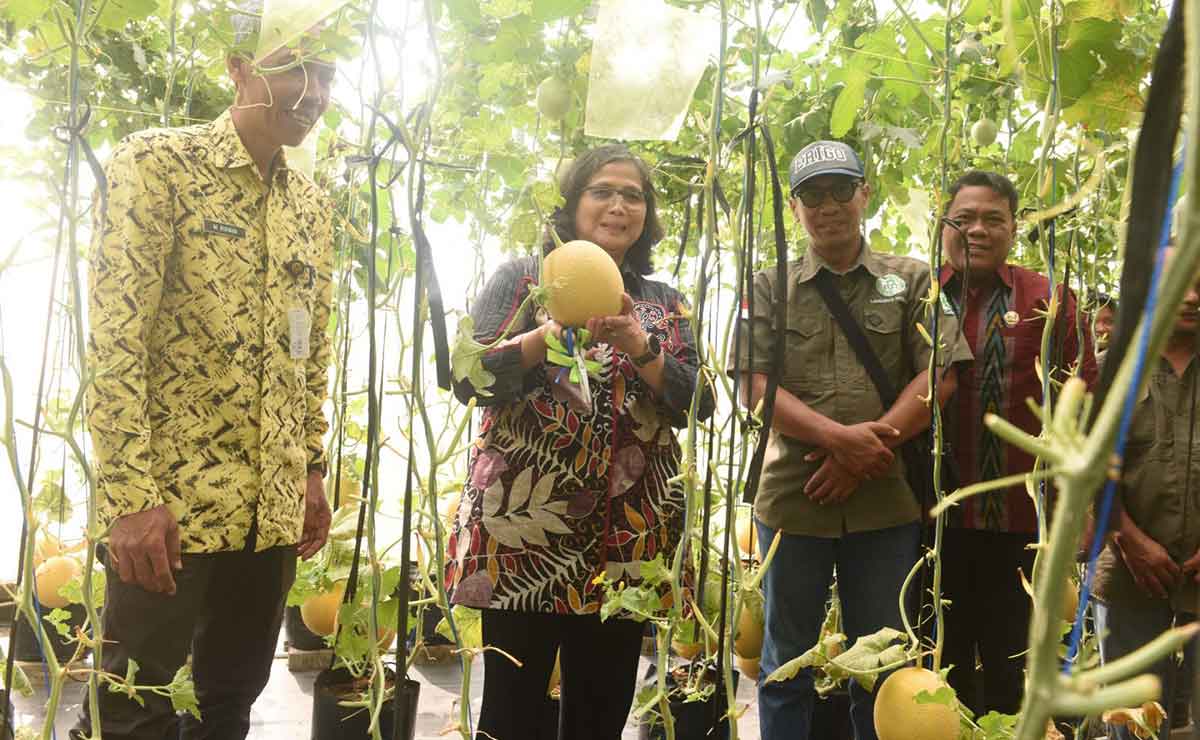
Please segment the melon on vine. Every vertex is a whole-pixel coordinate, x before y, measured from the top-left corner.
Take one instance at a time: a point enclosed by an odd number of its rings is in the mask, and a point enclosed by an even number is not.
[[[927,669],[918,667],[906,667],[898,670],[888,676],[878,690],[874,707],[874,724],[879,740],[957,740],[959,736],[959,717],[955,708],[936,702],[917,703],[916,696],[922,692],[933,693],[947,685],[939,675]]]
[[[77,559],[67,556],[57,555],[48,558],[36,569],[35,580],[37,599],[41,606],[53,609],[66,607],[69,603],[68,599],[59,593],[60,588],[79,576],[83,568]]]

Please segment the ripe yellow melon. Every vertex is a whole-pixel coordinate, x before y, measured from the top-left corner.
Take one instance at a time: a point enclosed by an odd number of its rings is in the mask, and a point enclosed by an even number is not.
[[[306,627],[315,634],[321,636],[328,636],[336,630],[338,611],[342,602],[346,586],[344,580],[335,584],[330,591],[309,597],[301,605],[301,617]]]
[[[736,529],[738,545],[745,557],[757,559],[758,555],[757,548],[757,537],[756,526],[751,518],[740,520],[737,524]]]
[[[621,311],[624,288],[619,269],[610,255],[597,245],[585,240],[573,240],[554,249],[545,258],[541,285],[549,289],[547,309],[551,317],[565,327],[583,327],[588,319],[616,315]]]
[[[747,606],[743,605],[737,621],[737,631],[734,643],[734,650],[737,655],[744,658],[756,659],[760,657],[763,643],[764,627],[760,616]]]
[[[66,556],[55,556],[47,558],[35,571],[35,581],[37,598],[41,606],[49,608],[65,608],[69,603],[68,599],[59,594],[59,589],[81,573],[82,567],[76,559]]]
[[[45,562],[47,559],[64,554],[65,552],[63,545],[59,539],[48,532],[42,532],[37,536],[36,543],[33,555],[33,565],[35,569]]]
[[[736,654],[734,657],[737,668],[746,678],[754,680],[758,678],[760,670],[760,658],[746,658]]]
[[[922,691],[933,692],[945,686],[938,674],[920,667],[906,667],[893,672],[879,688],[874,705],[874,723],[879,740],[956,740],[959,736],[959,717],[954,709],[943,704],[931,703],[918,704],[914,697]]]
[[[699,655],[701,647],[699,642],[693,643],[689,643],[681,642],[677,640],[673,640],[670,645],[677,655],[685,660],[690,661]]]

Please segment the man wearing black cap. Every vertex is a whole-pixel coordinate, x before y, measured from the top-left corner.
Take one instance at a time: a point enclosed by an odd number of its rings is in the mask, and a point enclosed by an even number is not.
[[[731,364],[742,373],[748,406],[754,408],[766,390],[774,342],[785,341],[785,363],[781,369],[769,446],[754,509],[762,550],[782,531],[779,547],[763,581],[766,604],[761,677],[816,645],[835,566],[845,632],[849,642],[887,626],[901,628],[898,597],[902,582],[917,558],[921,508],[908,483],[898,447],[927,428],[931,414],[921,398],[927,391],[931,349],[915,326],[927,323],[925,298],[930,286],[930,267],[917,259],[873,252],[861,233],[870,192],[860,157],[845,143],[819,140],[797,153],[790,167],[791,210],[809,236],[808,249],[788,267],[787,330],[779,337],[772,328],[773,302],[783,298],[772,268],[755,276],[753,313],[742,324]],[[763,740],[808,739],[815,694],[810,670],[787,682],[759,683],[759,712]],[[951,314],[940,318],[939,402],[954,392],[956,375],[952,364],[971,357],[965,345],[956,343],[957,327]],[[893,403],[887,404],[826,300],[840,301],[862,335],[892,387]],[[858,740],[874,739],[873,696],[851,681],[851,715]]]

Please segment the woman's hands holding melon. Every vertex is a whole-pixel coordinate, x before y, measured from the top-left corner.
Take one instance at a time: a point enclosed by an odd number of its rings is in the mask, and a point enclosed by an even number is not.
[[[647,344],[647,335],[634,311],[634,302],[627,292],[622,295],[622,309],[619,315],[589,319],[586,328],[591,333],[591,342],[602,342],[632,357],[636,357],[645,353]]]

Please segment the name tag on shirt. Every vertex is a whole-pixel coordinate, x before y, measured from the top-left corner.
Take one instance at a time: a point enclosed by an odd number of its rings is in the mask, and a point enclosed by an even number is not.
[[[223,236],[240,238],[245,236],[245,230],[239,227],[214,221],[206,218],[203,223],[203,229],[205,233]]]
[[[288,310],[287,314],[290,342],[290,358],[295,359],[307,359],[310,355],[310,343],[311,321],[308,311],[303,308],[293,308]]]

